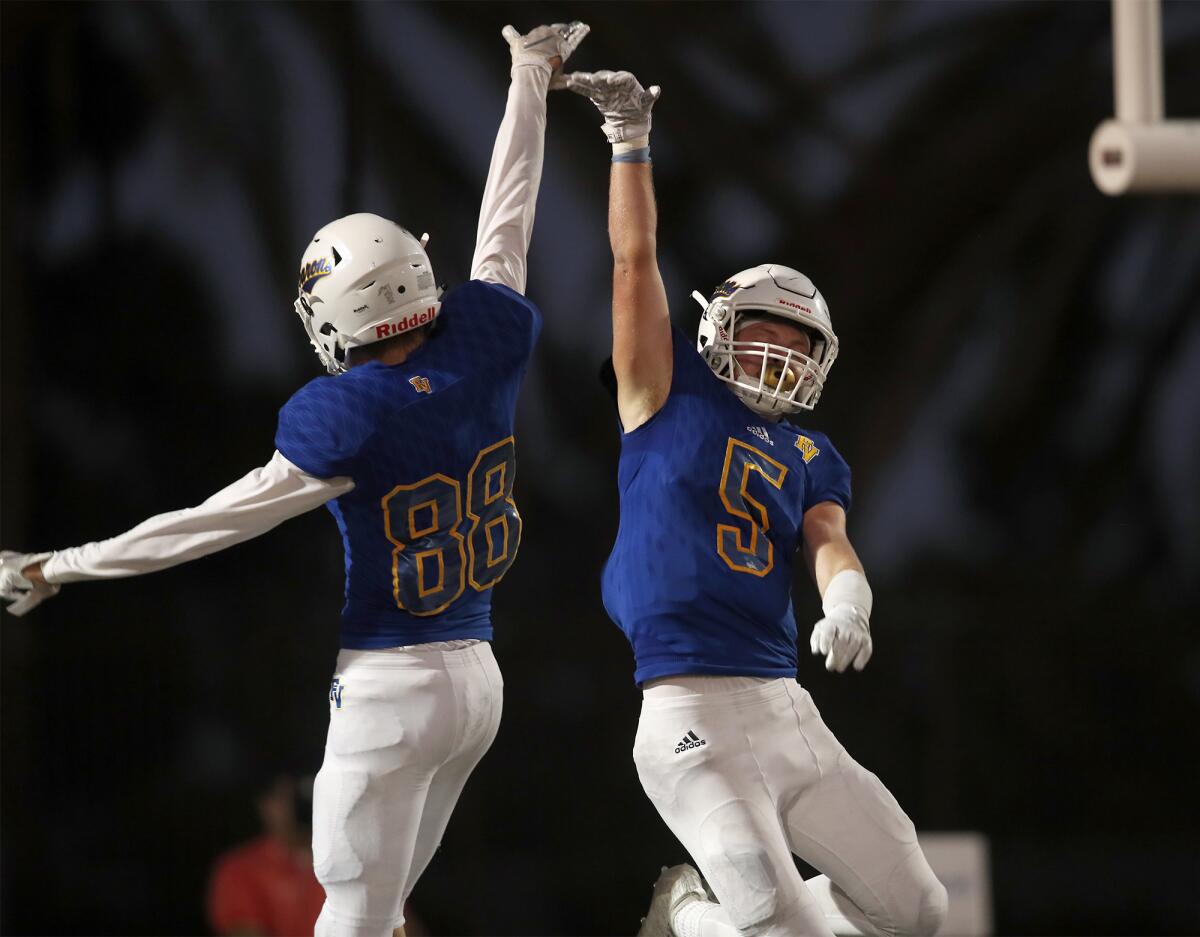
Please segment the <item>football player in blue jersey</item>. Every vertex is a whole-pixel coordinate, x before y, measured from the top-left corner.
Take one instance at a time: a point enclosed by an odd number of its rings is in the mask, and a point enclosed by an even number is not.
[[[649,153],[651,111],[660,89],[645,90],[629,72],[566,74],[553,82],[590,98],[602,112],[613,151],[609,196],[609,229],[613,257],[613,365],[622,434],[618,478],[621,512],[617,539],[603,575],[603,602],[632,645],[643,703],[633,754],[640,780],[659,813],[696,862],[719,903],[710,900],[696,871],[686,864],[663,872],[641,934],[700,935],[934,934],[945,917],[947,897],[919,847],[914,826],[876,776],[855,762],[823,723],[809,695],[797,682],[797,634],[791,599],[792,555],[801,550],[823,601],[824,618],[813,629],[810,644],[830,670],[863,669],[871,655],[871,591],[845,529],[851,487],[848,467],[826,436],[784,420],[816,405],[839,347],[824,299],[808,277],[788,267],[768,263],[733,275],[706,300],[696,343],[672,327],[656,256],[656,213]],[[805,883],[794,865],[793,852],[824,873]]]
[[[370,214],[349,215],[319,230],[303,255],[296,309],[320,359],[332,375],[305,384],[281,409],[272,460],[196,507],[152,518],[118,537],[52,553],[5,553],[0,561],[0,596],[14,600],[8,611],[21,615],[69,582],[146,573],[206,555],[265,532],[288,518],[326,503],[337,521],[345,546],[346,585],[339,659],[330,694],[330,722],[324,761],[314,789],[313,860],[327,898],[316,928],[317,937],[380,937],[403,927],[402,905],[437,848],[466,780],[495,738],[501,713],[502,680],[489,645],[491,590],[514,562],[523,526],[513,498],[515,467],[513,427],[517,393],[540,328],[540,312],[524,295],[527,255],[542,167],[549,79],[589,31],[579,22],[540,27],[521,37],[511,26],[502,30],[512,53],[511,83],[486,182],[470,282],[442,296],[421,240],[394,223]]]

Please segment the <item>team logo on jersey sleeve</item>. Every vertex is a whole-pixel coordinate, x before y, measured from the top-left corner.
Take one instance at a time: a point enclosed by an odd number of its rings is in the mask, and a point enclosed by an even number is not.
[[[342,709],[342,697],[344,686],[341,682],[340,676],[335,675],[332,679],[329,694],[329,701],[334,704],[336,709]]]
[[[431,387],[429,379],[420,375],[409,378],[409,382],[418,393],[432,394]]]
[[[319,279],[332,273],[332,265],[329,258],[320,258],[302,265],[299,276],[299,289],[305,292],[311,292],[314,285]]]
[[[806,436],[800,435],[796,441],[795,446],[802,454],[803,460],[806,464],[812,461],[821,451],[815,444],[813,440]]]

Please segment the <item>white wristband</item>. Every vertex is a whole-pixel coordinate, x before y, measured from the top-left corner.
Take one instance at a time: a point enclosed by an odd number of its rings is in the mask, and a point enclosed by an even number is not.
[[[619,155],[631,151],[648,147],[648,133],[635,138],[614,143],[612,145],[613,155]]]
[[[873,598],[871,589],[864,574],[857,570],[846,569],[838,573],[830,580],[823,597],[822,608],[826,615],[830,614],[831,609],[838,605],[849,604],[861,609],[869,620],[872,609]]]

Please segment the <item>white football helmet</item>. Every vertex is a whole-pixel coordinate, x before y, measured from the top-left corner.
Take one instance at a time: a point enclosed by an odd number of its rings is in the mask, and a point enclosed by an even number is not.
[[[441,308],[440,294],[424,247],[428,240],[428,234],[419,240],[396,223],[370,213],[357,213],[336,220],[319,230],[303,254],[299,277],[299,295],[294,306],[321,361],[332,375],[346,370],[346,353],[351,347],[369,344],[433,322]]]
[[[807,276],[792,268],[775,264],[765,264],[737,273],[719,286],[708,300],[696,290],[692,295],[705,308],[698,328],[697,349],[719,378],[727,382],[738,397],[758,414],[776,417],[814,408],[839,349],[824,298]],[[740,325],[770,316],[805,327],[813,337],[811,357],[783,346],[761,342],[743,342],[735,340]],[[737,360],[738,355],[762,356],[762,367],[758,376],[746,372]]]

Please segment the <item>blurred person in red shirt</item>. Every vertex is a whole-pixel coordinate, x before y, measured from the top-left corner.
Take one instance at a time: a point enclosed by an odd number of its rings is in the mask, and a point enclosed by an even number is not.
[[[215,933],[231,937],[311,937],[326,896],[314,873],[311,850],[312,776],[299,778],[283,773],[274,775],[258,795],[257,806],[264,834],[219,856],[213,866],[208,895],[208,918]],[[426,937],[426,930],[407,903],[405,909],[407,937]]]
[[[287,774],[278,774],[260,792],[256,803],[264,834],[219,856],[214,865],[208,893],[208,917],[213,930],[220,935],[258,935],[262,937],[294,937],[312,934],[326,896],[313,871],[311,841],[312,777],[299,779]]]

